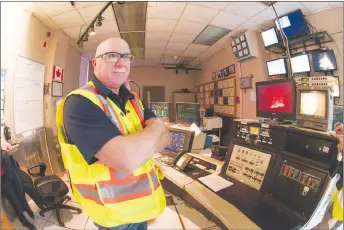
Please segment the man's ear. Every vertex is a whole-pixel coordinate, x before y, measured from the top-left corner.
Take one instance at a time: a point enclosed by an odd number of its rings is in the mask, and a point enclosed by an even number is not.
[[[92,64],[95,69],[96,66],[96,59],[94,57],[92,60]]]

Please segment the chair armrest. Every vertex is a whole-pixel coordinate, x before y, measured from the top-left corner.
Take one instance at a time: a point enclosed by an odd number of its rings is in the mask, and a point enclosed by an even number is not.
[[[45,163],[41,163],[38,165],[36,165],[29,167],[28,172],[31,176],[36,177],[40,177],[45,176],[46,166],[46,164]],[[39,167],[39,173],[33,173],[32,170],[36,168]]]

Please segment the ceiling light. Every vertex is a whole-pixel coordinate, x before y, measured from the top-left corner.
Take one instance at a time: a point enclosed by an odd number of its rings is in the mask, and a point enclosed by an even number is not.
[[[83,41],[88,41],[88,34],[86,34],[83,39]]]
[[[177,56],[173,56],[174,60],[175,59],[179,58]]]
[[[188,74],[189,73],[187,68],[186,70],[186,74]]]
[[[90,28],[89,33],[89,35],[92,36],[96,34],[95,30],[94,29],[94,25]]]
[[[104,19],[105,18],[100,15],[97,20],[96,25],[98,27],[102,26],[102,22]]]
[[[175,73],[178,74],[178,69],[176,69]]]
[[[212,45],[220,39],[231,31],[231,30],[224,28],[208,25],[197,37],[193,42],[195,44],[205,45],[210,46]]]
[[[80,48],[84,47],[83,46],[83,42],[80,42],[79,47]]]

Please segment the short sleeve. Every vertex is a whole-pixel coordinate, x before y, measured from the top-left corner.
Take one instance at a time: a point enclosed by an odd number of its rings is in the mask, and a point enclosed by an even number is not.
[[[95,156],[103,146],[103,145],[113,138],[121,134],[119,130],[104,113],[101,108],[88,99],[80,95],[72,95],[67,98],[64,107],[64,124],[67,136],[70,143],[76,145],[87,162],[91,164],[97,161]]]

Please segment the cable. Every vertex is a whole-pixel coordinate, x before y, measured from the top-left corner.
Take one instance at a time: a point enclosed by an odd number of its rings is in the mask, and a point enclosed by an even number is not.
[[[276,16],[276,19],[278,23],[279,27],[279,31],[285,47],[286,47],[287,53],[287,57],[288,61],[290,64],[291,67],[291,58],[289,50],[289,46],[288,39],[283,30],[280,22],[279,17],[276,10],[271,1],[269,1],[273,9]],[[291,75],[293,78],[293,73],[291,70]]]
[[[128,81],[131,83],[132,83],[138,87],[138,92],[139,90],[138,95],[139,93],[139,98],[141,98],[140,93],[140,88],[138,84],[131,80]]]

